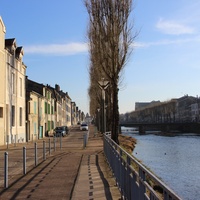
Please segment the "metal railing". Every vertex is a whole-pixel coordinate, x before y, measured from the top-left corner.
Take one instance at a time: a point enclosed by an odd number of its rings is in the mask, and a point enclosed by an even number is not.
[[[162,200],[160,199],[169,200],[181,200],[181,198],[176,194],[166,185],[152,173],[147,169],[132,156],[129,154],[111,139],[109,132],[105,133],[103,138],[104,144],[104,153],[111,169],[114,175],[115,179],[120,191],[123,198],[129,200]]]

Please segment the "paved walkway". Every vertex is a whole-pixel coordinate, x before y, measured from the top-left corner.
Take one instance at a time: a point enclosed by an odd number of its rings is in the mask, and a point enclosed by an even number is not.
[[[36,167],[29,167],[29,171],[25,176],[21,175],[21,171],[19,166],[12,164],[15,168],[15,174],[9,177],[9,187],[5,190],[1,184],[0,191],[0,200],[31,199],[44,200],[59,199],[57,200],[68,199],[77,200],[98,199],[96,200],[112,199],[117,200],[121,198],[118,188],[116,187],[114,179],[105,159],[103,152],[103,144],[101,135],[99,134],[94,137],[95,128],[91,125],[89,130],[90,134],[89,140],[86,148],[83,150],[83,138],[84,132],[80,132],[78,128],[74,127],[73,128],[68,136],[63,138],[61,150],[59,147],[59,141],[58,141],[56,150],[51,150],[51,155],[49,155],[45,161],[41,161]],[[14,160],[14,153],[18,153],[18,157],[22,154],[14,148],[9,149],[9,154]],[[26,149],[33,146],[33,144],[28,144]],[[38,145],[42,150],[42,146]],[[3,152],[2,147],[0,151]],[[10,172],[12,168],[9,167]],[[29,157],[32,157],[31,153]]]

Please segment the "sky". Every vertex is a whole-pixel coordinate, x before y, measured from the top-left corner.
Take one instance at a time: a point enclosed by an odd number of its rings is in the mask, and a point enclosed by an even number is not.
[[[167,101],[173,98],[179,98],[185,95],[194,96],[200,96],[200,6],[200,1],[196,0],[170,0],[166,1],[156,0],[134,0],[130,21],[134,24],[133,35],[136,31],[138,34],[131,47],[133,51],[121,75],[122,82],[119,86],[119,113],[132,112],[135,108],[135,102]],[[89,113],[89,101],[88,90],[90,82],[89,79],[89,53],[87,43],[88,14],[84,5],[83,0],[13,0],[0,0],[0,14],[6,28],[6,38],[16,38],[17,46],[23,46],[24,50],[24,54],[23,61],[27,67],[26,75],[32,80],[39,83],[48,84],[54,87],[57,83],[63,91],[68,93],[71,98],[82,112]]]

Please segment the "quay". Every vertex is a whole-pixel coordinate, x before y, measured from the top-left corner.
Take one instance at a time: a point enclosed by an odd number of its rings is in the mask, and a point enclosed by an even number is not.
[[[4,188],[2,174],[3,162],[1,162],[0,167],[1,178],[0,183],[0,200],[35,199],[60,199],[58,200],[67,199],[73,200],[102,199],[117,200],[121,199],[121,195],[117,186],[114,178],[103,153],[103,142],[101,134],[96,134],[94,125],[89,127],[89,139],[86,148],[83,148],[83,142],[84,132],[81,132],[78,127],[74,126],[70,131],[69,135],[63,138],[62,143],[62,148],[61,150],[57,144],[56,150],[51,149],[51,153],[46,152],[47,158],[43,161],[39,162],[37,166],[34,166],[34,161],[32,168],[28,169],[24,176],[22,172],[22,159],[21,161],[22,154],[21,152],[24,145],[25,145],[27,149],[33,149],[33,143],[23,144],[18,143],[16,147],[13,146],[8,149],[4,146],[0,146],[0,151],[1,161],[4,152],[8,151],[10,165],[9,170],[8,188]],[[37,140],[38,146],[38,151],[40,152],[42,148],[42,140]],[[46,144],[49,138],[45,138]]]

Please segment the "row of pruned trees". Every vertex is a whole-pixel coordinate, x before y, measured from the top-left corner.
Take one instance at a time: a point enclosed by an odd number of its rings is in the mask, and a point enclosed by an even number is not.
[[[159,102],[155,104],[151,105],[151,104],[148,106],[132,112],[130,113],[129,114],[129,119],[130,121],[139,122],[174,122],[175,120],[177,108],[177,101],[175,100],[172,100],[164,102]]]
[[[106,118],[107,130],[111,130],[112,135],[111,136],[114,141],[118,142],[119,111],[118,106],[118,95],[120,79],[121,73],[124,67],[131,52],[131,48],[130,47],[133,42],[136,35],[132,35],[132,26],[129,21],[130,15],[132,8],[132,0],[84,0],[89,16],[88,37],[89,41],[90,53],[90,68],[89,66],[90,80],[89,94],[90,100],[90,113],[95,116],[97,112],[97,109],[102,107],[102,94],[98,82],[103,79],[109,82],[109,86],[106,90]]]

